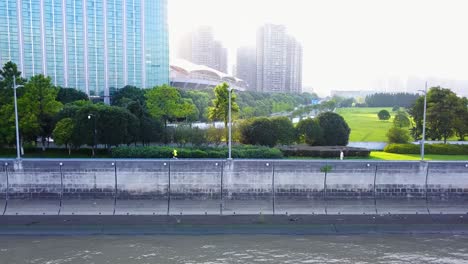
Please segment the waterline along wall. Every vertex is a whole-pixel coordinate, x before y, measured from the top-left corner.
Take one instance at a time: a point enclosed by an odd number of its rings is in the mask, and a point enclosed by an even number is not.
[[[278,160],[112,160],[45,160],[27,159],[18,164],[14,160],[0,160],[0,215],[104,215],[156,215],[160,216],[191,215],[353,215],[426,215],[468,214],[468,162],[385,162],[363,161],[300,161]]]

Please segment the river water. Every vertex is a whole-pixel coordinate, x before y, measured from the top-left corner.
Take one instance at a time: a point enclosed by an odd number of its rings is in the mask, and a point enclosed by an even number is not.
[[[0,236],[0,263],[11,264],[21,263],[48,264],[80,264],[84,263],[93,264],[109,263],[113,264],[154,263],[265,263],[422,263],[468,263],[468,236],[442,235],[414,235],[320,236],[219,235],[198,235],[188,236],[175,235],[171,236],[73,236],[53,237],[49,236],[37,237],[30,236],[16,237]]]

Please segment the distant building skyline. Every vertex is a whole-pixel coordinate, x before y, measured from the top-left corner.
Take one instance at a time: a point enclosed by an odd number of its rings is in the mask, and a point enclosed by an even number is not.
[[[100,95],[108,99],[110,88],[119,88],[129,85],[146,88],[169,83],[169,48],[167,0],[78,0],[70,1],[48,0],[35,1],[15,0],[3,0],[0,4],[0,65],[10,61],[17,64],[24,77],[40,74],[49,75],[55,85],[79,89],[90,95]]]
[[[465,32],[468,19],[465,12],[468,3],[464,0],[437,1],[415,0],[410,1],[400,0],[359,0],[351,1],[335,0],[323,1],[295,0],[288,4],[283,1],[259,0],[252,1],[244,0],[230,1],[208,0],[170,0],[170,9],[171,41],[175,42],[186,32],[200,25],[209,25],[213,27],[217,39],[223,42],[229,53],[229,67],[235,62],[237,47],[256,45],[256,29],[267,23],[286,25],[289,32],[303,45],[303,86],[312,86],[318,91],[329,94],[331,90],[341,89],[348,90],[371,90],[373,80],[396,76],[404,80],[411,76],[417,76],[424,79],[432,77],[453,80],[468,80],[468,36]],[[229,12],[213,12],[213,10],[229,10]]]
[[[178,58],[184,59],[193,63],[206,66],[222,72],[227,73],[228,58],[227,49],[223,47],[222,43],[216,40],[215,39],[212,27],[208,26],[200,26],[195,30],[184,35],[179,42],[178,47]]]

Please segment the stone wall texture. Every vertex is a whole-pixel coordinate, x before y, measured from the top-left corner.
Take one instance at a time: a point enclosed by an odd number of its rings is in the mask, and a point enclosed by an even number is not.
[[[89,160],[47,160],[25,159],[20,162],[6,159],[0,161],[0,215],[189,215],[302,214],[468,214],[468,162],[398,162],[350,161],[232,160],[113,160],[109,159]]]

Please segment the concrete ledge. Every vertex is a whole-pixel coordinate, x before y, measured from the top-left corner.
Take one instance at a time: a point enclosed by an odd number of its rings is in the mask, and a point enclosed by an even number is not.
[[[0,216],[0,235],[100,235],[177,234],[370,234],[374,233],[379,234],[411,234],[415,233],[432,234],[468,234],[468,215],[442,215],[434,217],[419,215],[326,215],[317,216],[305,215],[283,215],[279,216],[267,215],[206,216],[78,216]]]

